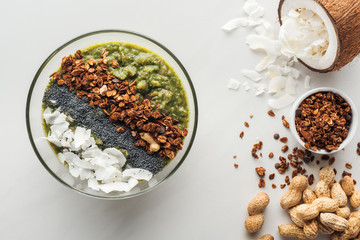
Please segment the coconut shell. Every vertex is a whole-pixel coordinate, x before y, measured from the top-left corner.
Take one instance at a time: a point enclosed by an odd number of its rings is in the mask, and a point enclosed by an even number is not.
[[[328,72],[335,71],[340,69],[352,61],[355,57],[359,55],[360,51],[360,0],[313,0],[316,2],[322,7],[328,15],[334,26],[338,36],[339,46],[337,57],[333,65],[326,69],[321,70],[312,68],[312,67],[305,64],[299,59],[302,63],[310,69],[314,71],[321,72]],[[281,10],[283,3],[287,0],[280,0],[278,11],[279,19],[280,24],[282,24],[281,15]]]

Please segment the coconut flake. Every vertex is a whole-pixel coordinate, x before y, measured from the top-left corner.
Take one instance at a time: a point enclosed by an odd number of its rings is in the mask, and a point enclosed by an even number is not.
[[[248,24],[248,19],[243,17],[241,18],[236,18],[229,21],[225,24],[222,28],[224,31],[229,32],[237,28],[242,27],[246,27]]]
[[[285,88],[287,79],[286,78],[281,76],[277,76],[277,77],[272,78],[269,83],[269,88],[268,92],[272,94],[277,92]]]
[[[297,84],[294,78],[293,78],[289,76],[287,79],[285,88],[285,92],[291,95],[295,95],[296,93],[296,84]]]
[[[95,143],[95,139],[91,135],[91,130],[80,127],[76,127],[74,133],[69,127],[69,123],[65,114],[61,113],[57,110],[52,113],[50,109],[46,109],[44,113],[46,117],[45,121],[54,123],[50,127],[51,131],[47,139],[51,142],[60,147],[67,147],[62,152],[58,153],[59,161],[68,166],[69,172],[73,177],[88,181],[88,187],[97,191],[101,190],[107,193],[114,191],[129,191],[138,184],[138,179],[149,181],[152,177],[152,173],[146,170],[137,168],[129,168],[122,173],[122,167],[126,164],[126,159],[122,152],[115,148],[107,148],[102,151]]]
[[[271,108],[276,109],[280,109],[288,106],[296,99],[290,95],[286,93],[287,94],[282,95],[281,97],[268,99],[268,104]]]
[[[239,86],[240,86],[240,82],[237,80],[232,78],[229,80],[228,87],[228,88],[234,90],[238,90]]]
[[[259,35],[255,35],[254,34],[247,36],[246,41],[246,42],[252,50],[261,50],[265,51],[266,55],[266,57],[256,66],[255,70],[258,71],[262,71],[268,67],[271,64],[275,62],[278,56],[280,56],[281,45],[280,41],[276,40],[273,40],[267,37]]]
[[[262,79],[262,75],[259,73],[253,70],[243,69],[242,72],[243,76],[244,76],[253,81],[256,82],[260,81]]]
[[[144,180],[149,181],[152,177],[152,173],[149,171],[144,169],[136,168],[130,168],[132,169],[127,169],[123,171],[123,176],[125,176],[132,177],[138,180]]]
[[[253,0],[247,0],[244,5],[243,8],[244,11],[250,16],[255,18],[259,18],[263,16],[265,11],[264,7],[261,6],[257,1]]]

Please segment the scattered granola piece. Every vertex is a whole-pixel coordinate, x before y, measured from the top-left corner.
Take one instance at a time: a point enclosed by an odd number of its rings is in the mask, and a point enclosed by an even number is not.
[[[278,187],[277,186],[276,184],[272,184],[272,188],[274,189]]]
[[[265,180],[262,178],[260,179],[258,184],[259,188],[264,188],[266,184],[265,185]]]
[[[251,114],[250,116],[251,120],[253,118],[253,114]]]
[[[281,150],[283,153],[287,152],[289,148],[288,145],[284,145],[281,149]]]
[[[318,160],[317,159],[316,164],[319,165],[320,161]]]
[[[289,129],[290,127],[290,126],[287,120],[285,118],[282,122],[284,126],[284,127]]]
[[[289,142],[288,141],[288,138],[286,137],[282,137],[281,139],[280,137],[280,142],[285,143]]]
[[[234,167],[237,168],[238,168],[238,164],[234,163]]]
[[[237,155],[235,155],[234,154],[233,159],[236,159],[237,157]]]
[[[269,154],[269,158],[273,158],[274,156],[273,152],[270,152]]]
[[[243,138],[244,134],[244,132],[243,130],[240,134],[240,138]]]
[[[286,184],[281,184],[280,187],[282,189],[284,189],[286,186]]]
[[[262,167],[256,167],[255,170],[259,177],[260,176],[261,177],[265,176],[266,169]]]
[[[269,179],[272,180],[275,178],[275,173],[271,173],[269,176]]]
[[[308,181],[309,185],[312,185],[314,182],[314,175],[312,174],[308,177]]]
[[[274,111],[273,110],[269,110],[267,113],[269,116],[274,117],[275,115]]]
[[[356,151],[359,156],[360,156],[360,148],[357,148],[357,151]]]
[[[248,122],[244,122],[244,126],[248,128],[249,127],[249,123]]]
[[[332,165],[335,161],[335,157],[332,157],[330,158],[328,163],[330,164],[328,165]]]
[[[347,163],[345,164],[346,168],[351,169],[352,169],[352,165],[349,163]]]

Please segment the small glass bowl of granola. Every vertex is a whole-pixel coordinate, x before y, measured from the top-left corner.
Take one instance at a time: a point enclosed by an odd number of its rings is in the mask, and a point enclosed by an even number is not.
[[[314,153],[321,154],[328,154],[337,152],[345,148],[345,147],[352,139],[356,133],[358,122],[358,115],[357,110],[352,100],[344,93],[336,89],[327,87],[321,87],[309,91],[299,97],[292,107],[290,121],[290,129],[293,135],[299,143],[301,145],[306,149]]]

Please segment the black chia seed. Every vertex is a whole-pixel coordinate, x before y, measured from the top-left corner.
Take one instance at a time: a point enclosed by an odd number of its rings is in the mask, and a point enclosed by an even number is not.
[[[75,91],[71,93],[66,85],[60,86],[55,83],[50,85],[44,95],[43,102],[47,105],[56,108],[60,107],[62,112],[66,112],[70,117],[74,119],[77,124],[91,130],[103,143],[103,146],[108,147],[116,146],[129,152],[129,163],[132,167],[145,169],[155,174],[160,171],[162,167],[166,164],[166,160],[154,154],[154,155],[147,154],[143,148],[137,147],[135,145],[135,141],[131,135],[131,131],[128,127],[125,132],[121,134],[115,131],[117,128],[110,122],[108,116],[98,107],[93,108],[82,99],[80,99],[75,95]],[[122,123],[116,123],[120,128],[126,125]]]

